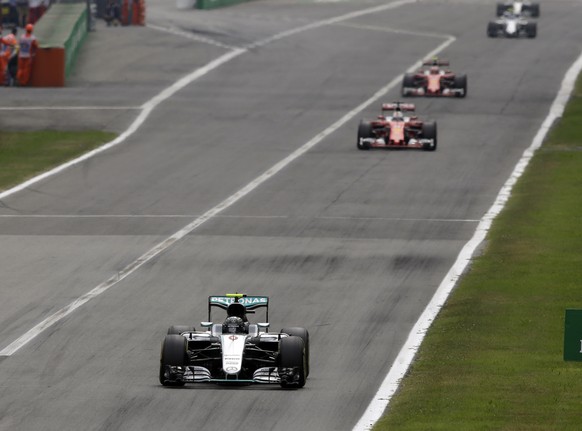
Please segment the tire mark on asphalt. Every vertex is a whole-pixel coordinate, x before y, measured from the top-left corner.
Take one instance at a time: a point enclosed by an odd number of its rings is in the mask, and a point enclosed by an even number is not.
[[[205,43],[222,48],[232,50],[238,49],[238,47],[233,46],[222,43],[210,38],[199,35],[194,34],[190,32],[185,31],[177,27],[169,27],[171,28],[151,24],[147,24],[147,27],[157,31],[168,33],[185,38],[199,42]]]

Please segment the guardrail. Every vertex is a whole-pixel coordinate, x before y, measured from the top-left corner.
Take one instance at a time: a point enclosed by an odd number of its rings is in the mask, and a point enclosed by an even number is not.
[[[53,5],[38,22],[35,28],[35,34],[39,42],[39,48],[33,66],[31,81],[31,86],[64,86],[66,78],[70,75],[79,51],[87,35],[87,6],[83,3],[59,3]]]

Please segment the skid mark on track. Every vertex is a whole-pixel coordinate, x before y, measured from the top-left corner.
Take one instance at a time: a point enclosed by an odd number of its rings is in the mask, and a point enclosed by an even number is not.
[[[191,32],[188,32],[177,27],[165,27],[151,24],[147,24],[147,27],[155,30],[171,34],[185,38],[195,41],[204,43],[208,44],[222,48],[232,50],[237,49],[237,47],[221,43],[211,38],[195,34]]]

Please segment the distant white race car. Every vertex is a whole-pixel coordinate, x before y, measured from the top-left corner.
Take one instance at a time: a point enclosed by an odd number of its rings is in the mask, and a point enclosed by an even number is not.
[[[529,38],[535,38],[537,35],[537,23],[529,21],[518,15],[509,13],[505,13],[502,17],[494,21],[488,22],[487,35],[492,38],[499,37],[504,37],[517,38],[521,36],[525,36]]]
[[[527,1],[509,1],[501,2],[497,3],[496,14],[498,17],[503,15],[506,11],[511,11],[517,15],[528,16],[536,18],[540,16],[540,7],[539,3],[525,0]]]

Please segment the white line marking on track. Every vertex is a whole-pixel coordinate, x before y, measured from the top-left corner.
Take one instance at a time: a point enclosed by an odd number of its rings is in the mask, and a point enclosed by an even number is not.
[[[385,11],[409,4],[415,3],[419,0],[400,0],[392,3],[358,11],[316,22],[300,27],[282,32],[266,39],[247,45],[246,48],[250,50],[256,48],[266,45],[273,42],[293,35],[324,26],[339,23],[344,21],[373,13]]]
[[[431,300],[410,332],[406,341],[381,385],[367,409],[352,431],[364,431],[371,430],[375,423],[380,419],[409,368],[428,330],[440,311],[462,274],[469,264],[476,250],[484,240],[493,221],[502,210],[509,198],[514,185],[524,172],[535,152],[542,144],[545,137],[555,120],[562,116],[566,104],[574,88],[575,81],[582,68],[582,53],[569,69],[564,78],[560,89],[552,105],[548,114],[534,138],[532,144],[524,152],[507,181],[501,189],[494,203],[481,220],[472,238],[465,245],[459,254],[455,262],[442,281]]]
[[[403,75],[399,75],[384,87],[379,90],[370,98],[346,114],[337,121],[238,191],[151,249],[110,278],[39,323],[0,351],[0,357],[12,355],[40,334],[92,299],[98,296],[114,286],[204,223],[243,198],[338,129],[370,105],[384,96],[401,82]],[[76,159],[0,194],[0,199],[23,189],[39,181],[90,158],[97,154],[121,143],[134,133],[146,120],[154,109],[181,89],[219,66],[248,51],[250,47],[246,49],[236,49],[218,58],[207,65],[182,78],[143,105],[143,110],[129,128],[116,139],[107,144]],[[416,2],[416,0],[403,0],[392,3],[346,14],[338,17],[325,20],[282,33],[250,46],[255,47],[262,46],[270,42],[305,31],[372,13],[383,11]],[[449,38],[426,56],[435,55],[447,47],[456,39],[452,36],[442,36]],[[412,71],[420,66],[421,60],[407,70]]]
[[[139,110],[143,108],[139,106],[30,106],[28,107],[0,107],[0,111],[26,111],[41,110],[45,111],[56,110]]]
[[[141,111],[130,127],[114,140],[77,158],[35,177],[30,179],[19,185],[0,193],[0,199],[1,199],[23,190],[45,179],[55,175],[71,167],[81,163],[105,151],[122,143],[136,132],[147,119],[153,110],[160,104],[172,96],[180,90],[218,67],[247,51],[240,49],[227,53],[204,66],[185,76],[155,96],[139,108]]]

